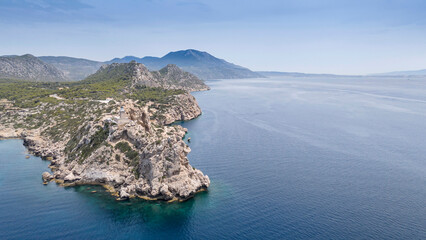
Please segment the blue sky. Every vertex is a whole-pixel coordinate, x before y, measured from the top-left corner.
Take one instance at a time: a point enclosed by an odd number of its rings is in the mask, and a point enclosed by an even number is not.
[[[99,60],[106,60],[127,55],[142,56],[161,56],[170,51],[193,48],[205,51],[234,63],[257,70],[293,71],[315,73],[363,74],[401,70],[426,69],[426,1],[422,0],[267,0],[260,1],[242,0],[122,0],[118,1],[98,0],[0,0],[0,55],[31,53],[35,55],[62,55]]]

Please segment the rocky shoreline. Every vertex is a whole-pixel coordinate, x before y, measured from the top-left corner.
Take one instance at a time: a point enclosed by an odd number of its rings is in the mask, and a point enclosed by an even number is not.
[[[77,133],[55,142],[41,133],[54,126],[54,124],[33,129],[16,128],[11,124],[0,123],[0,139],[21,138],[30,153],[50,161],[51,173],[46,172],[42,174],[43,181],[47,183],[53,181],[63,186],[88,185],[102,185],[114,196],[119,200],[137,197],[149,200],[184,201],[192,197],[198,192],[206,190],[210,184],[209,178],[200,171],[189,164],[187,157],[190,149],[183,140],[187,129],[177,125],[169,125],[176,121],[185,121],[193,119],[200,115],[201,111],[194,97],[188,93],[174,96],[174,104],[158,106],[155,102],[149,102],[143,105],[129,99],[116,103],[111,112],[104,111],[98,119],[87,121],[78,127]],[[8,116],[28,115],[29,113],[11,109]],[[120,114],[120,107],[124,109]],[[102,107],[107,108],[105,103]]]

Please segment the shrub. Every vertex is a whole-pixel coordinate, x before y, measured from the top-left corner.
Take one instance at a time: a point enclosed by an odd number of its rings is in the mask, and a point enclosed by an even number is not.
[[[131,151],[126,152],[126,154],[125,154],[127,158],[133,161],[134,160],[139,156],[139,153],[138,152],[134,150],[129,150]]]
[[[123,141],[121,142],[120,142],[115,145],[115,149],[117,149],[121,151],[123,153],[125,153],[129,151],[130,149],[131,151],[131,148],[129,144],[128,143],[128,142]]]

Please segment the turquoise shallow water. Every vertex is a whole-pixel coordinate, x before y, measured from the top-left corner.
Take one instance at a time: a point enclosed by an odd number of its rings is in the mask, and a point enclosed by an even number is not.
[[[260,239],[426,239],[426,79],[414,79],[342,78],[272,78],[217,81],[210,81],[211,91],[194,93],[203,111],[203,115],[195,120],[183,123],[189,130],[191,152],[189,156],[191,164],[210,176],[212,184],[209,190],[184,203],[166,203],[141,201],[117,202],[99,187],[62,188],[54,184],[42,185],[41,173],[47,170],[47,162],[35,157],[25,159],[26,152],[20,140],[0,140],[0,239]]]

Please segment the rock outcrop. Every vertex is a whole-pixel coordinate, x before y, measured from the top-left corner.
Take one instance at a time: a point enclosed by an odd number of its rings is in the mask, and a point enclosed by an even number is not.
[[[53,176],[48,172],[43,172],[42,176],[43,182],[47,183],[48,182],[52,180],[53,178]]]
[[[182,89],[190,92],[195,91],[202,91],[209,90],[209,88],[204,82],[194,75],[188,72],[184,71],[177,66],[173,64],[169,64],[158,71],[154,71],[152,72],[156,79],[159,79],[160,85],[166,88],[171,89]]]
[[[195,118],[202,114],[201,110],[196,102],[196,98],[189,94],[183,94],[175,96],[176,104],[172,104],[162,112],[164,117],[159,118],[157,121],[162,124],[167,125],[177,121],[187,121]]]
[[[188,91],[205,90],[209,88],[198,78],[171,65],[158,72],[150,72],[144,65],[133,62],[122,64],[113,64],[103,67],[96,73],[81,81],[69,85],[55,83],[47,85],[54,89],[45,90],[42,84],[18,85],[11,88],[20,93],[22,87],[26,87],[21,96],[15,96],[15,102],[8,99],[8,89],[2,89],[0,115],[0,138],[22,138],[25,145],[31,153],[51,162],[50,166],[52,174],[46,172],[41,175],[45,185],[52,180],[65,186],[88,184],[104,185],[115,196],[121,200],[136,197],[154,200],[183,201],[208,188],[210,184],[209,177],[190,165],[187,156],[190,150],[183,140],[187,130],[181,126],[170,124],[176,121],[187,121],[199,116],[202,112],[195,99]],[[107,100],[99,100],[100,97],[112,97]],[[39,90],[44,94],[31,94]],[[0,87],[10,88],[10,83]]]
[[[102,66],[96,73],[89,76],[85,81],[92,81],[104,80],[107,78],[113,78],[119,75],[131,79],[132,83],[131,87],[145,87],[169,89],[178,89],[190,92],[197,91],[202,91],[209,90],[209,88],[204,82],[194,75],[184,71],[175,65],[170,64],[158,71],[149,71],[143,64],[134,62],[128,63],[114,63]]]
[[[201,114],[201,110],[193,97],[188,93],[175,96],[175,102],[160,108],[164,109],[160,111],[154,101],[142,106],[129,99],[115,104],[116,108],[123,106],[124,112],[121,118],[116,115],[103,114],[99,120],[88,121],[80,127],[75,135],[69,139],[54,143],[48,138],[41,135],[39,129],[24,131],[20,129],[16,130],[10,127],[0,126],[0,137],[21,137],[31,153],[52,161],[50,167],[53,174],[46,172],[42,174],[43,182],[47,184],[51,179],[65,186],[92,184],[104,185],[120,200],[135,197],[139,197],[150,200],[181,201],[188,199],[198,192],[207,189],[210,184],[209,178],[200,171],[190,165],[187,156],[190,150],[183,140],[187,130],[179,125],[167,125],[173,122],[193,119]]]

